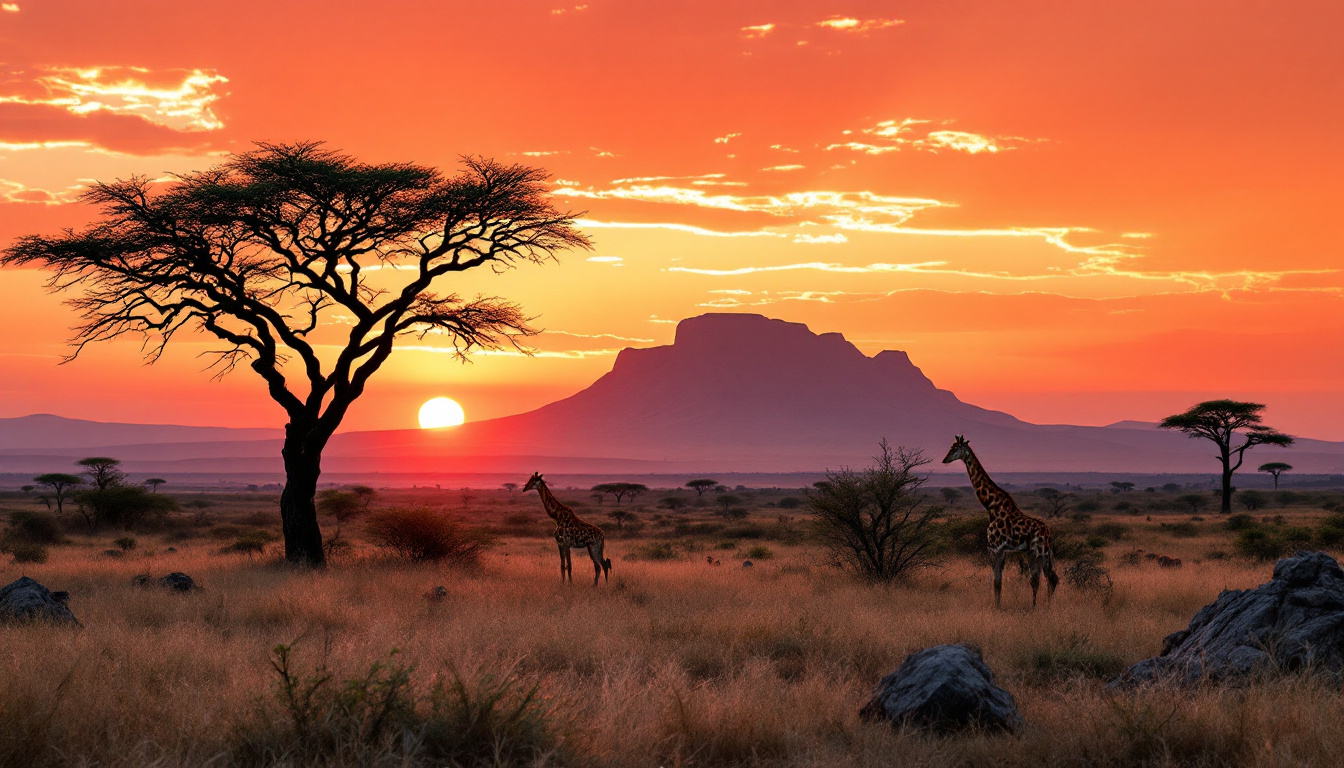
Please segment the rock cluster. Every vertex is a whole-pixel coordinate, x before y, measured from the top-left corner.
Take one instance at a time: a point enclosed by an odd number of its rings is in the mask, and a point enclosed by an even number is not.
[[[57,623],[79,625],[80,623],[66,604],[69,596],[65,591],[52,592],[42,585],[29,577],[24,576],[0,589],[0,622],[15,622],[46,621]]]
[[[984,662],[978,649],[964,644],[932,646],[908,656],[897,671],[883,678],[870,701],[859,712],[863,720],[887,720],[897,725],[914,725],[945,732],[975,727],[1013,731],[1020,727],[1022,720],[1014,699],[1009,692],[994,683],[993,674]]]
[[[1333,558],[1322,552],[1300,552],[1277,563],[1270,581],[1252,590],[1226,590],[1196,614],[1187,628],[1166,637],[1161,655],[1137,663],[1110,683],[1114,686],[1125,687],[1155,681],[1171,681],[1184,684],[1238,680],[1259,673],[1316,669],[1337,674],[1344,670],[1344,572]]]

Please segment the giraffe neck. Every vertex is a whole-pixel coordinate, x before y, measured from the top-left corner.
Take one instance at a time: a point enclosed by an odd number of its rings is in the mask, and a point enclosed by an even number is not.
[[[985,507],[991,518],[1007,516],[1014,507],[1011,502],[1011,497],[994,482],[969,446],[964,461],[970,481],[980,503]],[[1004,504],[1005,498],[1010,503]]]
[[[552,494],[544,483],[538,483],[538,491],[544,508],[548,515],[558,523],[574,518],[574,513],[565,505],[561,502]]]

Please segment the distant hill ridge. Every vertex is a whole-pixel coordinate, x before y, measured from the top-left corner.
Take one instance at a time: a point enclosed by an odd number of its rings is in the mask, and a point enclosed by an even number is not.
[[[575,472],[587,461],[593,466],[639,465],[646,471],[683,471],[797,472],[866,464],[884,436],[893,445],[924,449],[934,471],[961,470],[936,464],[956,434],[966,435],[990,472],[1213,472],[1208,446],[1142,422],[1124,421],[1105,427],[1028,424],[1008,414],[971,405],[935,385],[902,351],[885,350],[869,358],[839,333],[816,334],[804,325],[751,314],[710,313],[679,322],[673,345],[622,349],[609,372],[577,394],[526,413],[444,429],[338,433],[328,445],[323,466],[332,471],[403,472],[455,472],[546,469],[541,463],[562,461]],[[80,446],[142,443],[126,453],[144,462],[167,462],[185,472],[205,468],[224,472],[233,460],[252,469],[271,463],[278,470],[280,431],[134,425],[110,439],[112,425],[101,425]],[[1304,439],[1294,449],[1257,448],[1255,461],[1287,460],[1301,472],[1344,473],[1344,444]],[[0,448],[16,445],[11,431],[0,421]],[[177,446],[165,438],[173,430],[187,430]],[[30,448],[58,447],[50,441]]]

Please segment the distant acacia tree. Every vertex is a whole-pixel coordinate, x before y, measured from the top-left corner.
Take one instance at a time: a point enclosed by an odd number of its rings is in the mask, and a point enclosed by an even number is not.
[[[593,486],[591,490],[597,494],[612,494],[619,506],[624,497],[628,496],[633,500],[649,490],[645,484],[625,482],[601,483]]]
[[[505,489],[511,497],[518,487],[518,483],[514,482],[506,482],[501,484],[501,487]]]
[[[671,511],[677,511],[687,506],[687,501],[679,496],[668,496],[663,498],[659,501],[659,505]]]
[[[624,510],[616,510],[609,513],[607,515],[616,521],[618,532],[622,530],[623,521],[629,517],[630,513]]]
[[[1052,487],[1042,487],[1035,492],[1043,499],[1046,505],[1046,512],[1048,517],[1053,518],[1059,517],[1069,510],[1074,495],[1069,493],[1063,493]]]
[[[1113,493],[1127,493],[1132,491],[1135,486],[1135,482],[1125,481],[1111,481],[1110,484]]]
[[[259,144],[257,150],[232,156],[217,168],[178,176],[161,186],[146,178],[94,184],[82,200],[102,209],[102,219],[86,231],[53,237],[25,236],[0,254],[0,265],[49,268],[51,290],[78,292],[70,303],[84,319],[75,329],[73,358],[87,344],[136,334],[146,338],[148,361],[156,360],[177,331],[200,331],[223,342],[215,357],[218,376],[243,363],[264,379],[269,394],[288,414],[282,450],[287,481],[280,499],[286,557],[293,562],[324,563],[324,550],[314,502],[324,447],[372,376],[390,356],[397,338],[435,333],[463,357],[473,348],[501,348],[536,332],[518,306],[500,299],[436,293],[447,277],[481,266],[500,272],[522,262],[541,263],[568,248],[591,246],[570,215],[554,209],[543,170],[464,157],[462,173],[449,179],[434,168],[404,163],[368,164],[310,142],[291,144]]]
[[[1222,494],[1220,512],[1226,514],[1231,512],[1232,479],[1235,472],[1242,464],[1245,451],[1257,445],[1292,446],[1294,438],[1262,424],[1263,404],[1222,399],[1202,402],[1182,413],[1167,417],[1160,424],[1161,428],[1178,430],[1193,438],[1208,439],[1219,447],[1218,457],[1222,466]],[[1239,445],[1233,445],[1238,431],[1245,437]]]
[[[960,495],[959,489],[952,487],[944,487],[939,490],[941,494],[948,506],[954,506]]]
[[[717,480],[706,478],[701,478],[688,481],[685,486],[696,491],[697,497],[702,496],[704,492],[715,488],[720,484]]]
[[[56,503],[56,510],[59,515],[64,513],[63,505],[73,489],[82,484],[85,480],[77,475],[64,473],[48,473],[34,477],[34,483],[51,489],[51,499]]]
[[[1257,471],[1269,473],[1273,476],[1274,489],[1277,490],[1280,475],[1285,472],[1292,470],[1293,466],[1283,462],[1269,462],[1259,466]]]
[[[144,481],[145,485],[150,487],[152,492],[157,492],[158,487],[168,482],[164,479],[160,478],[149,478]]]
[[[85,468],[85,472],[99,491],[105,490],[113,486],[118,485],[125,479],[125,475],[119,468],[121,461],[117,459],[108,457],[88,457],[75,462]]]

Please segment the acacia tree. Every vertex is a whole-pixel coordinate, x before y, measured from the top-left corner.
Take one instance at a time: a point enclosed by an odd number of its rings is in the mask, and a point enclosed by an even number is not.
[[[1269,462],[1259,466],[1258,471],[1271,474],[1273,478],[1274,489],[1277,490],[1280,475],[1293,469],[1292,465],[1282,462]]]
[[[79,466],[84,467],[84,470],[98,490],[102,491],[122,483],[126,476],[119,468],[121,461],[115,458],[99,456],[81,459],[76,462]]]
[[[1220,512],[1226,514],[1231,512],[1232,479],[1235,472],[1242,464],[1245,451],[1257,445],[1291,446],[1294,442],[1294,438],[1262,424],[1261,412],[1266,406],[1262,404],[1224,399],[1202,402],[1182,413],[1167,417],[1160,424],[1161,428],[1178,430],[1193,438],[1208,439],[1218,445],[1222,472],[1222,495]],[[1238,432],[1246,439],[1239,445],[1232,445]]]
[[[928,462],[919,450],[892,449],[884,438],[873,465],[863,470],[826,471],[826,480],[816,482],[807,499],[814,518],[814,530],[819,541],[830,553],[837,564],[870,581],[890,581],[907,577],[913,572],[936,563],[938,543],[933,524],[943,508],[925,504],[925,496],[918,491],[926,479],[916,471]]]
[[[713,489],[719,485],[718,481],[710,478],[702,478],[689,481],[684,485],[696,491],[698,497],[702,496],[705,491]]]
[[[78,294],[69,302],[84,319],[74,330],[72,360],[86,344],[135,334],[145,338],[147,359],[154,362],[179,330],[200,331],[223,342],[213,361],[218,376],[243,363],[258,373],[287,416],[282,454],[287,477],[280,503],[287,559],[321,565],[325,557],[314,502],[323,449],[369,380],[390,355],[399,336],[432,334],[449,342],[460,360],[473,348],[497,349],[536,333],[518,305],[496,298],[435,293],[446,277],[481,266],[500,272],[522,262],[540,263],[571,247],[588,248],[590,241],[573,227],[573,216],[552,207],[541,170],[467,156],[460,174],[450,178],[430,167],[403,163],[367,164],[313,143],[263,144],[212,169],[183,175],[162,186],[143,178],[95,184],[82,198],[103,211],[101,219],[84,232],[22,238],[0,255],[0,266],[41,266],[55,272],[47,287]]]
[[[85,481],[77,475],[62,473],[47,473],[35,477],[33,482],[51,489],[53,498],[56,504],[57,514],[63,514],[63,505],[73,489]]]

